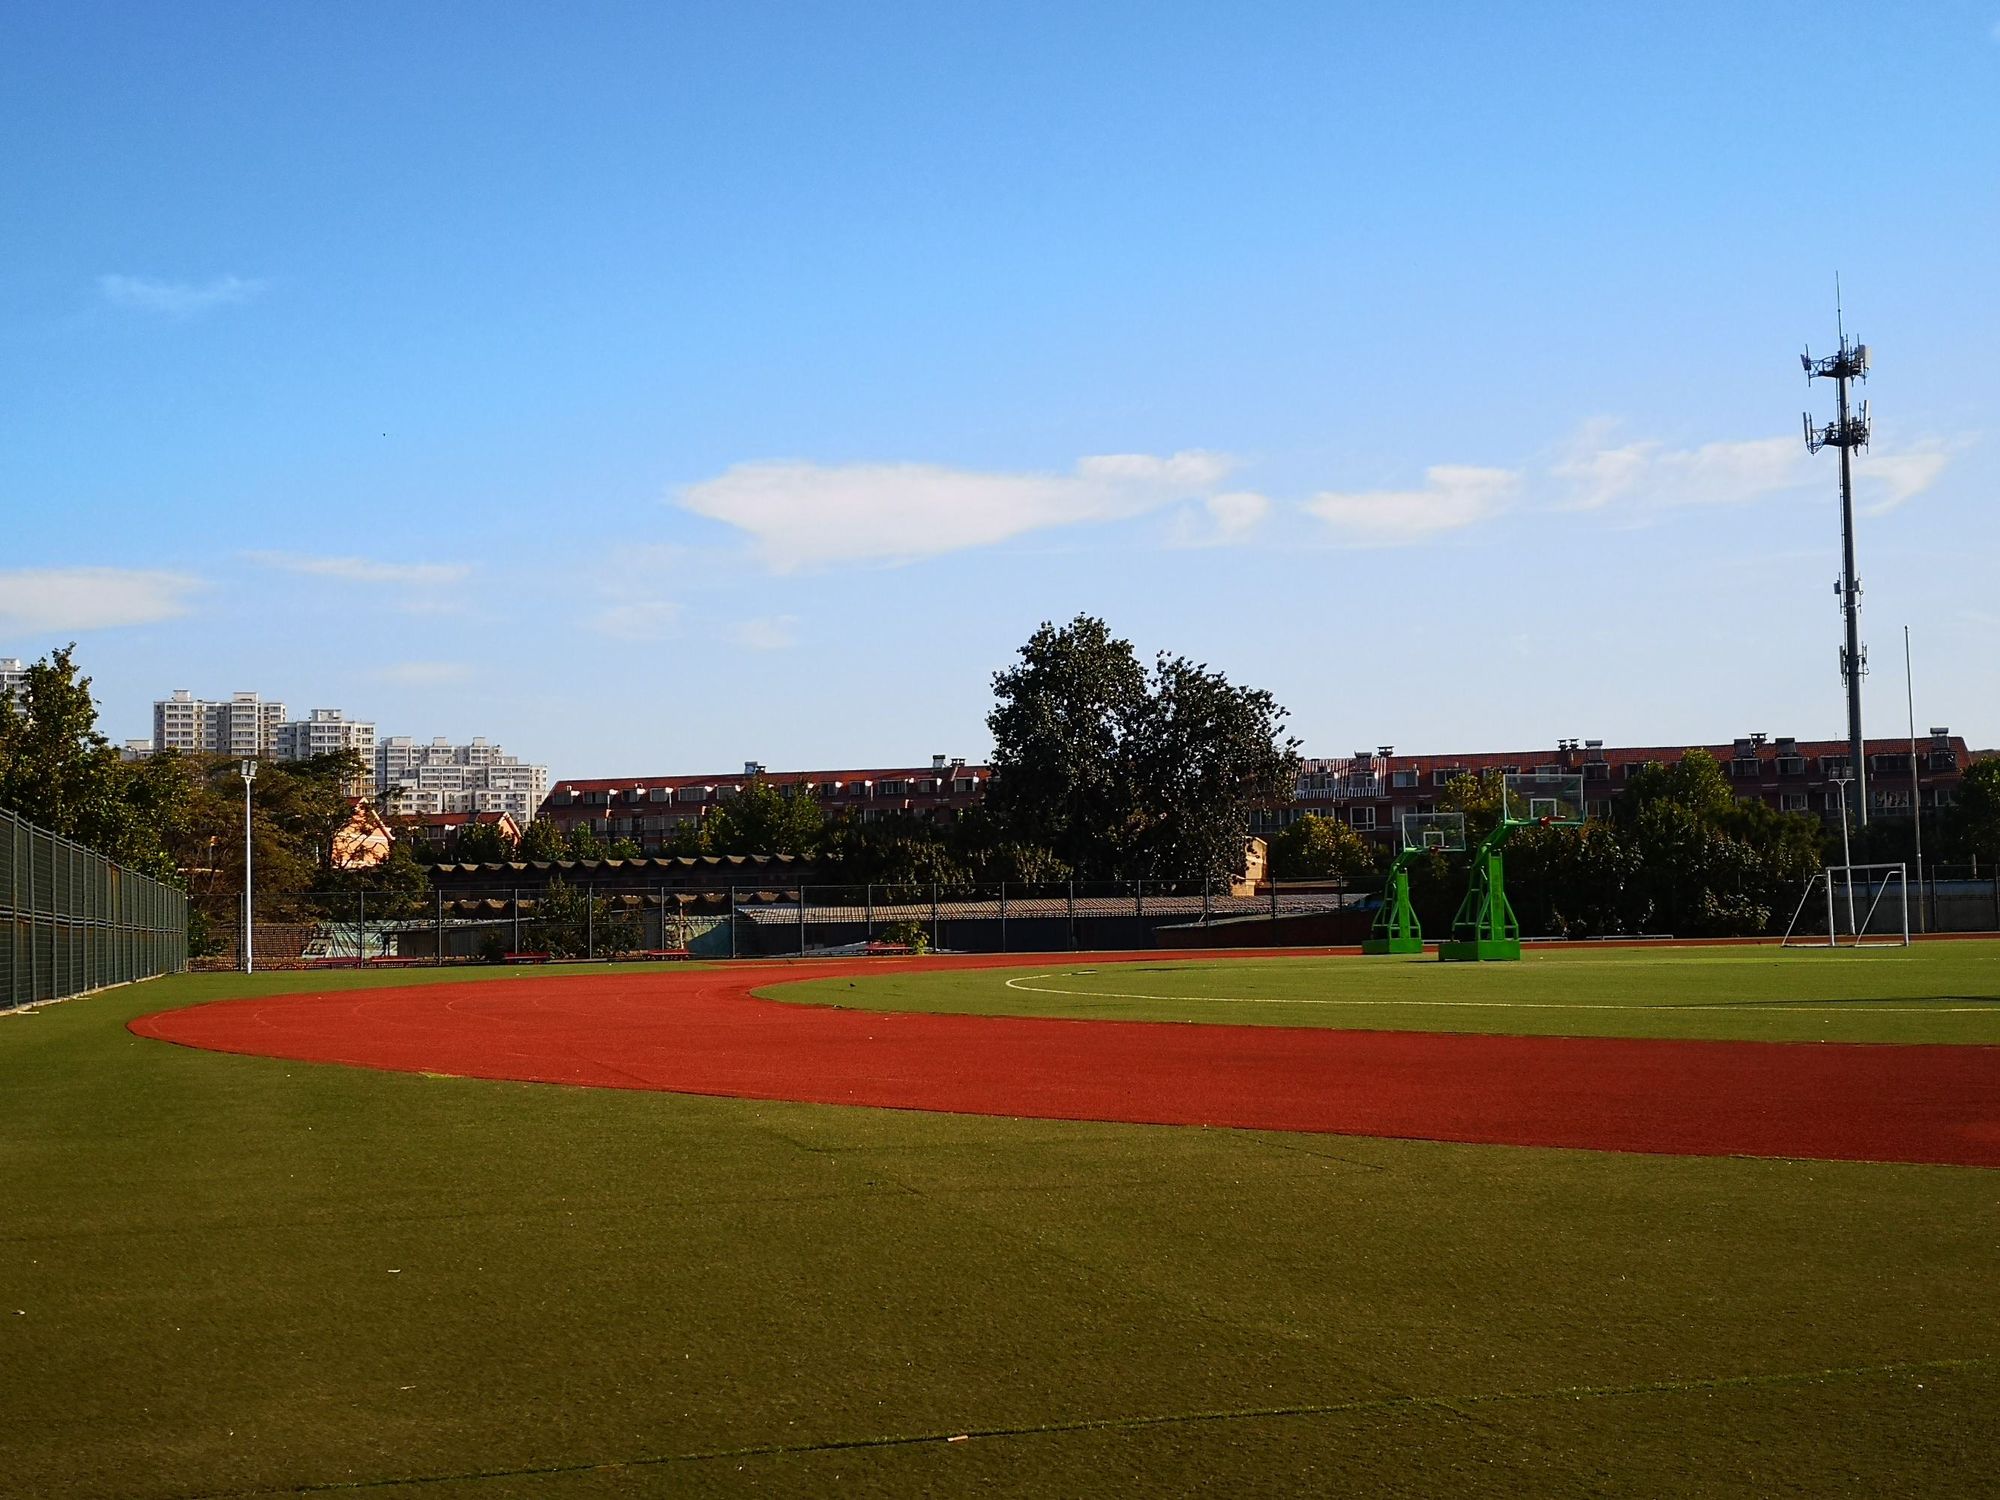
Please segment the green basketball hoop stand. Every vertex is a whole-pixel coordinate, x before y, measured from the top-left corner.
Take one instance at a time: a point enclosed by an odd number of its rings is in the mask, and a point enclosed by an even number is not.
[[[1505,892],[1503,847],[1517,828],[1532,826],[1579,827],[1585,820],[1582,774],[1550,770],[1531,773],[1509,773],[1503,776],[1499,823],[1484,837],[1474,855],[1467,890],[1454,918],[1451,938],[1438,944],[1440,962],[1517,961],[1521,958],[1520,924]]]
[[[1468,889],[1454,917],[1451,938],[1439,943],[1439,961],[1519,961],[1521,953],[1519,924],[1505,893],[1503,845],[1517,824],[1502,822],[1482,841],[1474,857]]]
[[[1421,926],[1410,902],[1408,864],[1422,851],[1405,849],[1395,857],[1383,894],[1382,903],[1374,919],[1369,937],[1361,944],[1364,955],[1420,954],[1424,948]]]
[[[1466,847],[1464,815],[1456,812],[1406,814],[1401,822],[1401,846],[1390,867],[1379,908],[1371,926],[1370,936],[1361,944],[1364,955],[1410,955],[1423,953],[1424,943],[1420,922],[1409,898],[1409,866],[1432,853],[1462,853]]]

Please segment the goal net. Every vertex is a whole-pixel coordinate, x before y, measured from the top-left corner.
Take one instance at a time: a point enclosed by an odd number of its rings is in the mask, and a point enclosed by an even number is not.
[[[1911,940],[1906,868],[1902,863],[1829,866],[1816,873],[1807,883],[1782,941],[1785,947],[1863,947],[1908,946]]]

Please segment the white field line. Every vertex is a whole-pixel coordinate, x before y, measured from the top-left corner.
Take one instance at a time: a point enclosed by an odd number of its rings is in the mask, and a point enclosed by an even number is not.
[[[1203,995],[1168,995],[1134,992],[1078,990],[1038,986],[1029,981],[1057,977],[1052,973],[1005,980],[1005,987],[1021,992],[1039,993],[1074,998],[1119,998],[1156,1001],[1190,1001],[1199,1003],[1366,1007],[1425,1007],[1642,1012],[1675,1011],[1735,1013],[1761,1011],[1789,1014],[1850,1014],[1859,1010],[1883,1010],[1904,1013],[1969,1013],[2000,1014],[2000,1005],[1938,1006],[1897,1002],[1854,1002],[1828,1006],[1718,1002],[1704,1004],[1625,1005],[1581,1002],[1540,1002],[1497,1000],[1396,999],[1392,1000],[1327,998],[1313,999]]]

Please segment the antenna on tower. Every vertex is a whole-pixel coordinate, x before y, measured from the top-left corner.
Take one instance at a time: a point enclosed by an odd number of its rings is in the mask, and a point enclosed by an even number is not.
[[[1847,706],[1849,753],[1848,774],[1854,778],[1860,823],[1867,824],[1869,810],[1860,698],[1861,678],[1866,675],[1866,648],[1860,643],[1858,619],[1860,588],[1856,571],[1851,451],[1868,446],[1870,431],[1868,403],[1864,400],[1858,417],[1850,414],[1849,383],[1868,378],[1868,347],[1846,341],[1839,275],[1836,271],[1837,354],[1815,360],[1808,350],[1801,359],[1808,381],[1824,377],[1836,382],[1837,416],[1823,426],[1816,426],[1809,412],[1804,415],[1804,437],[1809,453],[1833,446],[1839,450],[1843,574],[1835,585],[1844,619],[1844,642],[1839,656]]]

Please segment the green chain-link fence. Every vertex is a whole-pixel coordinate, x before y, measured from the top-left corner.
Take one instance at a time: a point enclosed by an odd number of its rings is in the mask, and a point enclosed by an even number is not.
[[[182,892],[128,870],[85,847],[0,810],[0,1008],[17,1007],[186,968],[187,957],[186,899]]]

